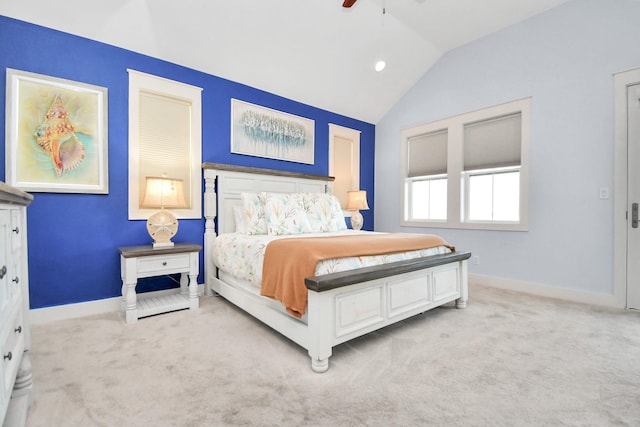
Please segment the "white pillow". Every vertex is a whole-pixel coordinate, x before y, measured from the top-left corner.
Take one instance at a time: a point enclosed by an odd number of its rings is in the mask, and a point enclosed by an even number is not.
[[[298,194],[266,193],[262,193],[264,196],[264,208],[267,227],[267,234],[272,235],[283,235],[292,234],[309,233],[311,229],[303,204],[302,197]]]
[[[235,231],[238,233],[247,234],[247,224],[245,215],[243,207],[241,205],[237,205],[233,207],[234,220],[235,224]]]
[[[312,232],[328,232],[346,230],[347,228],[342,209],[339,201],[336,196],[326,193],[303,193],[303,199],[305,208]]]
[[[246,233],[250,235],[267,234],[267,225],[265,217],[264,203],[263,199],[264,195],[260,193],[241,193],[242,207],[246,225]]]

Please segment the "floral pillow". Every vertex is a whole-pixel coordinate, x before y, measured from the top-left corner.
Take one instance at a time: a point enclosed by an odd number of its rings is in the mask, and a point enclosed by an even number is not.
[[[272,235],[281,235],[307,233],[312,231],[304,208],[302,197],[298,194],[262,193],[264,202],[264,209],[267,227],[267,234]]]
[[[242,193],[241,197],[246,229],[247,234],[252,235],[267,234],[267,223],[265,218],[264,201],[264,193]]]
[[[305,208],[312,232],[328,232],[345,230],[347,228],[343,212],[337,197],[331,194],[323,193],[302,193]]]

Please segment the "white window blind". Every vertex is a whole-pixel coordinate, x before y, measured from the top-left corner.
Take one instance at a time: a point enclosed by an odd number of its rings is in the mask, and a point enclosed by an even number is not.
[[[190,181],[191,111],[191,103],[180,99],[147,92],[140,92],[139,117],[139,154],[146,162],[139,164],[139,172],[140,188],[144,188],[144,183],[147,176],[153,176],[158,177],[164,174],[170,178],[175,178],[183,180],[187,186]],[[190,193],[185,193],[186,203],[191,206]],[[143,190],[139,195],[141,203],[144,196]]]
[[[339,200],[342,206],[347,206],[347,192],[354,189],[352,183],[353,154],[352,149],[353,141],[336,135],[333,140],[333,174],[335,178],[333,185],[333,192]]]
[[[443,174],[447,172],[447,147],[448,133],[446,129],[439,131],[413,136],[408,139],[407,160],[408,167],[407,176],[409,177],[426,176],[439,174]]]
[[[464,171],[521,165],[521,113],[517,113],[466,124],[464,126]]]

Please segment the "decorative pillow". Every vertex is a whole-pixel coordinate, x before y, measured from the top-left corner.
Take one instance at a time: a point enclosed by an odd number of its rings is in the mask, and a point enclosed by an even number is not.
[[[311,231],[301,196],[298,194],[262,193],[264,197],[264,208],[267,227],[267,234],[272,235],[281,235],[307,233]]]
[[[328,232],[345,230],[347,228],[343,212],[337,197],[331,194],[323,193],[303,193],[303,199],[305,208],[312,232]]]
[[[235,231],[238,233],[247,234],[247,226],[246,219],[243,207],[241,205],[237,205],[233,207],[234,220],[235,224]]]
[[[265,217],[264,202],[264,195],[261,193],[241,193],[242,207],[246,225],[246,233],[250,235],[267,234],[267,225]]]

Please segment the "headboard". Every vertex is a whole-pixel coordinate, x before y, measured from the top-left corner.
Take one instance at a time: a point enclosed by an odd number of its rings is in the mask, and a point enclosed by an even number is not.
[[[204,176],[205,180],[204,213],[206,219],[205,242],[207,232],[211,231],[215,233],[214,222],[217,218],[217,233],[221,234],[235,231],[233,208],[241,203],[241,192],[262,192],[287,193],[312,192],[327,193],[332,192],[333,177],[257,168],[228,165],[213,163],[203,163]]]
[[[204,238],[204,268],[207,281],[216,276],[217,272],[211,255],[216,237],[216,221],[218,234],[235,232],[233,208],[241,203],[241,192],[269,192],[286,193],[311,192],[328,193],[332,192],[334,177],[314,175],[248,167],[244,167],[212,163],[203,163],[203,167],[205,183],[204,202],[205,229]]]

